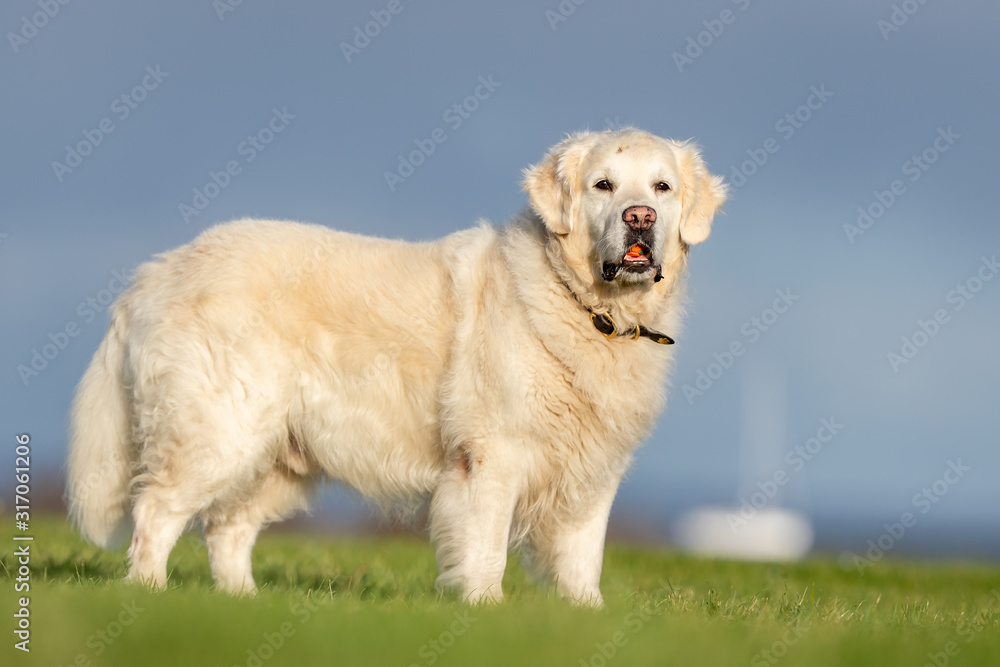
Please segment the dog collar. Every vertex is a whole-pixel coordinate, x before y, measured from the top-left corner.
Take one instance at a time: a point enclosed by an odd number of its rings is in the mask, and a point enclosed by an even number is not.
[[[609,339],[621,336],[628,336],[637,341],[640,337],[649,339],[658,344],[671,345],[675,343],[673,339],[665,334],[651,329],[642,325],[636,325],[633,331],[620,331],[609,313],[598,313],[583,304],[567,283],[563,280],[561,281],[568,291],[580,305],[586,309],[589,314],[591,322],[597,331]]]
[[[597,313],[587,308],[591,320],[595,328],[608,339],[626,335],[631,336],[634,341],[641,337],[647,338],[658,344],[671,345],[676,343],[671,337],[641,325],[636,325],[634,331],[630,332],[619,332],[614,321],[608,313]]]

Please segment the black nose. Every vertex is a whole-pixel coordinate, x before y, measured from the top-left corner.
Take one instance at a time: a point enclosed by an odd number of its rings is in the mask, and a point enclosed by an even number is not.
[[[631,206],[624,211],[622,215],[623,221],[632,229],[638,231],[645,231],[651,228],[656,219],[656,213],[653,208],[645,206]]]

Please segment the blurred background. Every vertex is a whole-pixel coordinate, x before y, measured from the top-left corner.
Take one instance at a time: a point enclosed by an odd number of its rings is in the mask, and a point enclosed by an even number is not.
[[[369,234],[425,241],[470,226],[480,216],[500,223],[525,205],[519,174],[568,132],[634,125],[664,136],[698,141],[711,168],[732,184],[732,195],[708,242],[691,250],[689,319],[680,334],[668,408],[619,493],[611,524],[612,538],[659,543],[703,544],[705,527],[766,535],[761,519],[781,510],[805,526],[805,549],[839,553],[1000,558],[1000,381],[1000,288],[995,184],[999,171],[997,3],[986,0],[816,3],[740,0],[687,3],[573,1],[477,3],[382,0],[331,4],[250,0],[70,3],[53,0],[12,0],[1,7],[0,86],[4,94],[0,174],[0,406],[11,473],[15,434],[31,434],[35,506],[59,510],[71,394],[107,327],[107,306],[136,266],[219,222],[244,216],[296,219]],[[373,516],[353,494],[327,485],[309,522],[336,531],[368,531]],[[0,489],[9,512],[14,474],[2,474]]]

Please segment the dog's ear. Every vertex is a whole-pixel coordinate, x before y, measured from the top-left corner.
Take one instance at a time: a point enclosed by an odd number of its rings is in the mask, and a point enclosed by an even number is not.
[[[698,148],[691,144],[681,144],[679,162],[681,167],[682,189],[681,195],[682,215],[680,226],[681,240],[688,245],[700,243],[707,239],[710,233],[713,218],[727,198],[728,188],[721,177],[710,174],[701,157]]]
[[[587,153],[598,139],[594,133],[582,133],[569,137],[552,148],[541,162],[524,170],[523,187],[527,194],[532,208],[552,232],[564,235],[571,232],[578,216],[580,183],[580,166]]]

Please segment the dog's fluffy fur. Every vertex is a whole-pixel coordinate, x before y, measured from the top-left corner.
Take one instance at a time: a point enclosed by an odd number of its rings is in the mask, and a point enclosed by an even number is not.
[[[456,586],[467,600],[498,599],[509,547],[520,543],[534,572],[555,579],[559,593],[581,603],[601,605],[599,583],[607,518],[617,487],[635,449],[661,412],[673,348],[629,335],[608,339],[593,327],[588,310],[609,314],[624,333],[640,324],[671,335],[678,330],[688,247],[704,240],[726,193],[720,178],[709,175],[695,147],[633,130],[572,135],[524,174],[531,207],[499,229],[485,224],[432,243],[415,244],[359,236],[292,222],[243,220],[208,229],[195,240],[140,267],[131,286],[116,302],[109,330],[82,380],[73,407],[67,495],[72,515],[90,540],[107,546],[131,510],[130,579],[165,585],[167,557],[185,526],[197,518],[203,523],[213,574],[220,588],[234,592],[253,590],[250,551],[260,528],[303,507],[311,489],[323,475],[349,485],[384,507],[413,508],[427,502],[442,586]],[[634,232],[622,214],[633,205],[654,208],[657,220],[646,231]],[[622,259],[634,241],[644,245],[650,266],[625,266]]]

